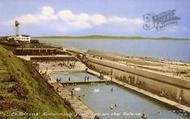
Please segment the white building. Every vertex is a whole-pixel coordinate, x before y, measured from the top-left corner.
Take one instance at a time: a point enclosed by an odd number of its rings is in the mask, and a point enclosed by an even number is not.
[[[20,35],[16,36],[10,36],[6,39],[9,40],[13,40],[23,42],[30,42],[31,41],[31,37],[28,35]]]
[[[31,37],[28,35],[20,35],[19,32],[19,28],[20,24],[16,19],[15,21],[15,28],[16,34],[13,36],[5,36],[1,38],[0,39],[11,41],[25,42],[30,42],[31,41]]]
[[[16,19],[15,21],[15,25],[16,35],[14,36],[8,36],[7,39],[8,40],[10,41],[11,40],[22,42],[30,42],[31,41],[31,37],[28,35],[20,35],[19,32],[19,28],[20,24]]]

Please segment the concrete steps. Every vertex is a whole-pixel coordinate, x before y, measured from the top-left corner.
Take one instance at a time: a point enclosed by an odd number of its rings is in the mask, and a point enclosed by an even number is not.
[[[67,100],[71,105],[71,106],[74,110],[76,114],[80,114],[81,115],[83,119],[94,119],[95,115],[96,114],[81,101],[80,100],[80,99],[74,96],[73,95],[73,99],[71,96],[71,92],[65,88],[60,83],[54,82],[55,83],[50,83],[59,94],[62,98]]]

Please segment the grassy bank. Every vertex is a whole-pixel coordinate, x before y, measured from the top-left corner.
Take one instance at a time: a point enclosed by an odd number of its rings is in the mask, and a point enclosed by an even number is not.
[[[143,39],[152,40],[190,40],[190,39],[186,38],[181,38],[165,37],[150,37],[134,36],[117,36],[101,35],[88,35],[84,36],[48,36],[34,37],[37,38],[55,38],[59,39],[57,38],[66,39],[116,39],[131,40],[139,40]]]
[[[17,119],[26,118],[43,119],[41,118],[50,119],[66,119],[69,117],[64,115],[70,113],[71,115],[71,111],[63,102],[63,101],[59,95],[54,91],[53,87],[48,84],[39,74],[33,67],[31,63],[19,59],[9,51],[0,46],[0,118],[10,118]]]

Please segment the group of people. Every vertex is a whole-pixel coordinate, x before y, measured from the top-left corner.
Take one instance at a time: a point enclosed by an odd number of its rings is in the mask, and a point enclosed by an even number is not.
[[[84,79],[84,81],[89,81],[90,77],[89,76],[85,76]],[[72,78],[68,77],[68,81],[71,81],[71,79]]]
[[[89,76],[85,76],[84,79],[84,81],[89,81],[90,76],[89,78]]]
[[[75,98],[74,97],[74,88],[72,88],[70,92],[71,92],[71,99]],[[79,94],[78,99],[81,100],[81,97],[85,97],[85,94],[81,95],[80,96]]]
[[[69,68],[70,69],[75,67],[76,61],[65,61],[67,62],[58,63],[58,67],[59,66],[63,67],[64,66]]]
[[[78,98],[80,101],[81,99],[81,97],[85,97],[85,94],[81,95],[83,96],[79,95]]]
[[[61,78],[56,78],[56,81],[59,82],[61,81]]]
[[[117,104],[116,104],[109,106],[110,110],[113,110],[115,108],[116,109],[118,107]]]
[[[158,94],[163,97],[167,95],[167,91],[163,90]]]

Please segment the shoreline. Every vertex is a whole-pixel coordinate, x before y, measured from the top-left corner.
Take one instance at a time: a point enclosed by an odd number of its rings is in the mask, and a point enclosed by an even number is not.
[[[69,48],[67,45],[67,47],[59,45],[49,43],[45,42],[41,42],[40,40],[40,37],[38,40],[40,41],[40,43],[55,47],[56,47],[69,50],[70,49],[72,50],[73,49],[84,52],[92,51],[96,51],[109,54],[112,54],[116,56],[121,56],[126,58],[130,57],[128,58],[134,58],[145,59],[150,60],[148,59],[152,60],[167,61],[169,61],[167,62],[171,61],[186,63],[190,63],[190,59],[186,59],[178,58],[175,59],[171,58],[165,58],[149,56],[133,55],[127,55],[124,53],[118,53],[110,51],[99,50],[91,49],[85,49],[73,47],[70,46]],[[66,39],[58,38],[58,40],[68,40],[70,39]],[[184,41],[184,40],[176,40],[177,42]],[[143,40],[150,40],[148,39],[140,39]],[[190,40],[185,40],[185,41],[189,42]],[[78,39],[75,40],[81,40],[80,38]],[[139,39],[133,39],[136,40],[141,40]],[[109,39],[104,39],[107,40],[111,40]],[[43,38],[41,39],[45,39],[47,38]],[[46,39],[50,39],[52,38],[48,38]],[[56,37],[55,39],[57,40]],[[72,38],[74,39],[76,38]],[[167,39],[166,41],[168,41]]]
[[[37,36],[32,38],[51,38],[55,39],[53,38],[62,39],[100,39],[98,40],[104,39],[102,40],[107,39],[111,39],[115,40],[113,39],[118,40],[116,39],[125,40],[185,40],[189,41],[188,40],[190,41],[190,38],[183,38],[167,37],[151,37],[135,36],[117,36],[101,35],[86,35],[82,36]]]

